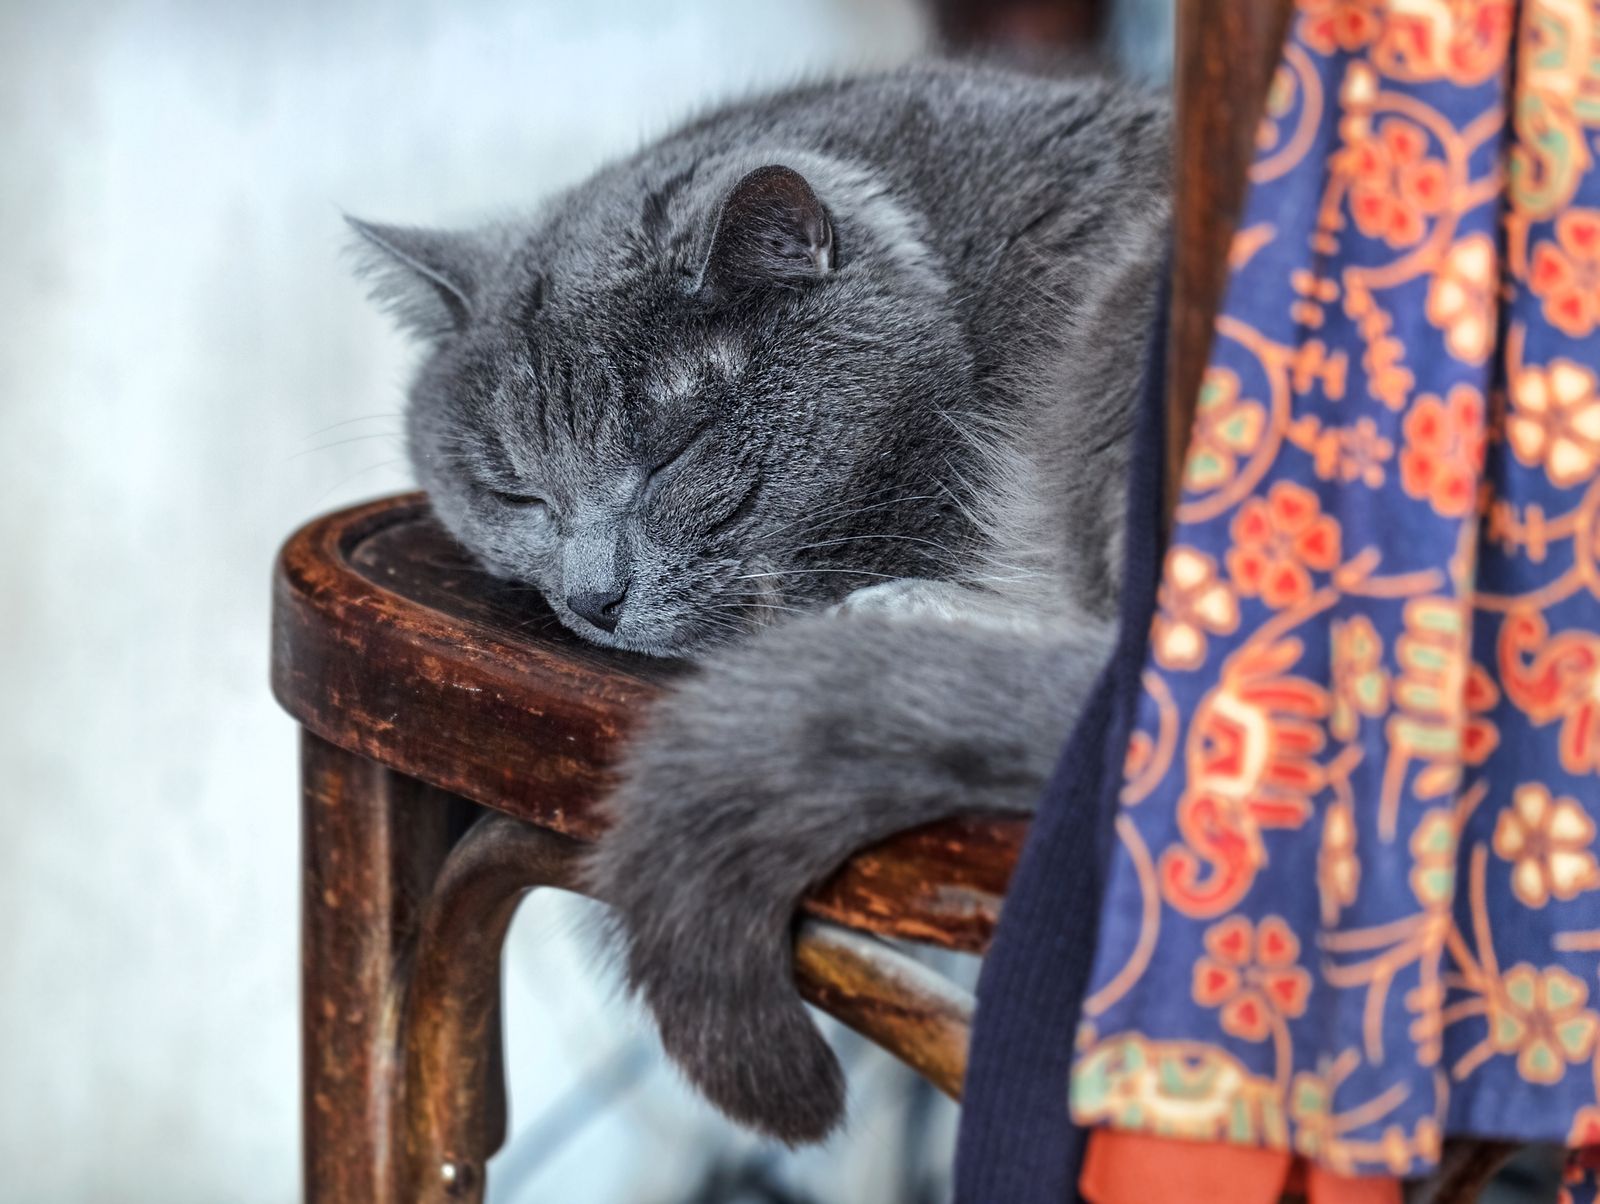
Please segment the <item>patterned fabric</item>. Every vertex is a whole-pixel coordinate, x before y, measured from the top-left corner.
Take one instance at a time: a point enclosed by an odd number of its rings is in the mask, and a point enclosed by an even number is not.
[[[1126,767],[1094,976],[1073,1064],[1072,1109],[1077,1123],[1291,1150],[1341,1174],[1419,1174],[1435,1164],[1445,1132],[1584,1145],[1600,1135],[1600,380],[1600,0],[1302,0],[1260,132],[1251,196],[1232,250],[1233,277],[1201,395]]]

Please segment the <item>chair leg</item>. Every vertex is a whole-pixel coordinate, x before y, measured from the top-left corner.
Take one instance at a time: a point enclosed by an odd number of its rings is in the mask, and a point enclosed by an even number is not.
[[[398,1052],[397,990],[403,989],[425,899],[452,843],[452,814],[460,800],[335,747],[307,732],[302,734],[302,1012],[304,1197],[308,1204],[376,1204],[413,1198],[395,1176],[402,1069]]]
[[[796,982],[804,998],[905,1063],[953,1100],[961,1101],[975,1001],[969,992],[874,936],[808,917],[798,927],[795,949]]]
[[[502,814],[482,818],[450,852],[425,906],[402,1021],[406,1076],[404,1099],[405,1181],[418,1204],[481,1201],[487,1159],[504,1141],[504,1097],[499,1040],[500,971],[504,939],[517,905],[528,891],[541,886],[580,890],[577,871],[582,845],[571,839]],[[973,1003],[970,995],[879,940],[820,921],[806,919],[800,926],[796,949],[797,982],[808,999],[906,1062],[955,1099],[960,1096]]]
[[[400,1044],[405,1060],[403,1181],[418,1204],[480,1201],[487,1159],[504,1141],[503,1085],[498,1026],[503,941],[516,908],[527,891],[542,886],[576,890],[580,843],[503,814],[482,818],[449,853],[424,908],[403,1013]],[[796,950],[796,975],[805,997],[900,1058],[954,1098],[959,1098],[973,1003],[971,996],[877,939],[814,919],[801,924]]]
[[[504,939],[516,908],[528,891],[541,886],[574,887],[581,845],[574,840],[502,815],[487,815],[474,825],[448,855],[424,908],[401,1021],[400,1047],[405,1059],[403,1176],[410,1190],[404,1199],[422,1204],[481,1201],[484,1192],[486,1162],[505,1140],[505,1100],[500,1033],[501,970]]]
[[[506,1136],[500,1004],[502,944],[517,906],[528,891],[544,885],[576,890],[580,843],[504,815],[484,815],[456,840],[465,801],[305,734],[303,738],[303,1012],[305,1197],[308,1204],[475,1204],[483,1198],[486,1162]],[[802,923],[795,958],[800,988],[809,999],[906,1061],[951,1095],[959,1097],[972,999],[878,940],[816,921]]]

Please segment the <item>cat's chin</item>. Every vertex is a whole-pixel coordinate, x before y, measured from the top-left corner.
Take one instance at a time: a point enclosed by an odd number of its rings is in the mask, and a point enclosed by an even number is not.
[[[614,632],[605,632],[575,616],[560,614],[559,618],[569,631],[593,645],[624,652],[664,659],[679,659],[690,658],[737,641],[755,631],[756,624],[735,628],[719,625],[713,626],[696,622],[692,616],[676,627],[664,631],[632,632],[625,629]]]

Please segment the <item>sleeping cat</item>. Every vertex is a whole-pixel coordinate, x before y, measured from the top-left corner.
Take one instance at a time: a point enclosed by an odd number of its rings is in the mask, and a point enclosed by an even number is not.
[[[441,520],[490,571],[536,585],[565,625],[597,644],[654,655],[695,657],[699,671],[660,706],[625,756],[608,833],[587,869],[596,893],[611,903],[628,981],[653,1011],[669,1054],[729,1116],[793,1144],[823,1138],[842,1118],[844,1089],[837,1064],[794,989],[788,936],[797,901],[856,850],[897,831],[958,812],[1031,809],[1112,636],[1128,436],[1168,219],[1168,126],[1165,99],[1098,79],[1046,79],[975,66],[934,64],[783,92],[708,114],[550,201],[533,219],[453,234],[356,222],[381,297],[428,348],[409,402],[410,454]]]

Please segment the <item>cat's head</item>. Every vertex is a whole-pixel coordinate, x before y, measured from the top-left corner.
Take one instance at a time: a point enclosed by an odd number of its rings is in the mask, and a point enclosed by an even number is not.
[[[952,433],[940,410],[970,382],[970,362],[937,265],[917,235],[915,220],[878,185],[827,161],[798,154],[780,162],[739,160],[613,169],[559,199],[539,222],[454,233],[355,223],[381,297],[428,349],[411,391],[407,430],[414,467],[443,522],[491,572],[536,586],[566,625],[596,643],[666,656],[725,638],[790,608],[827,602],[882,575],[927,575],[941,517],[954,510],[944,489]]]

